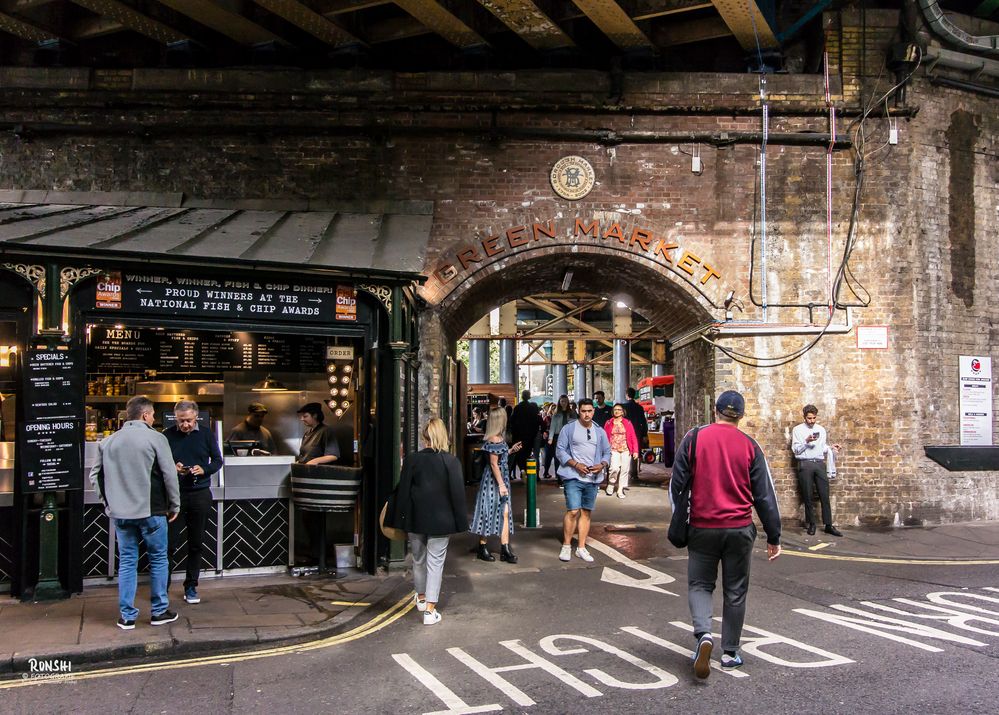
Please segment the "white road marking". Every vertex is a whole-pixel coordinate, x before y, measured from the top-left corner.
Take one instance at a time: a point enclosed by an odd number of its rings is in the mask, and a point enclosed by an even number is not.
[[[867,601],[861,602],[864,606],[903,616],[941,621],[952,627],[984,635],[999,636],[999,631],[987,629],[969,625],[970,622],[979,622],[999,627],[999,619],[977,615],[963,611],[904,598],[894,598],[892,601],[931,611],[933,613],[915,613],[890,606]]]
[[[968,598],[995,604],[999,604],[999,598],[995,598],[978,594],[966,592],[934,592],[926,595],[927,600],[940,605],[951,606],[981,613],[986,613],[999,615],[999,610],[993,610],[954,601],[948,597]],[[981,590],[999,592],[999,589],[991,587],[985,587]]]
[[[816,551],[827,547],[831,545],[831,542],[821,542],[813,546],[807,548],[811,551]]]
[[[636,627],[627,626],[621,628],[621,630],[635,636],[671,651],[680,654],[684,656],[692,661],[694,654],[692,650],[666,640],[654,635],[648,633]],[[715,661],[710,661],[711,668],[735,678],[744,678],[749,677],[748,673],[737,670],[722,669],[719,662]]]
[[[743,635],[740,646],[741,650],[773,664],[794,668],[805,668],[828,667],[853,663],[854,661],[839,655],[781,635],[749,626],[744,624],[743,631],[757,634],[762,637],[754,638]],[[803,662],[799,661],[790,661],[763,651],[762,647],[775,644],[788,645],[819,656],[824,660]],[[671,624],[689,633],[694,633],[691,624],[679,621],[670,621]],[[721,634],[714,634],[717,641],[721,643]],[[721,622],[722,618],[714,616],[713,621]]]
[[[656,592],[678,597],[678,594],[659,587],[660,585],[674,582],[676,579],[672,576],[644,564],[639,563],[629,558],[610,546],[591,538],[587,542],[589,548],[605,555],[613,560],[649,577],[643,579],[635,578],[613,568],[605,567],[602,572],[601,580],[612,584]]]
[[[392,657],[405,669],[444,703],[449,709],[425,714],[426,715],[468,715],[487,712],[502,711],[503,707],[498,704],[494,704],[479,706],[470,706],[466,703],[432,674],[421,666],[407,654],[393,654]]]
[[[675,676],[653,665],[642,659],[597,639],[584,636],[566,635],[553,635],[542,639],[539,644],[543,651],[552,655],[566,655],[588,653],[586,648],[559,649],[554,642],[558,640],[569,640],[587,644],[614,655],[654,676],[656,680],[649,683],[638,683],[621,681],[596,668],[588,669],[583,671],[605,685],[612,687],[631,690],[649,690],[669,687],[676,684],[678,680]]]
[[[555,664],[525,648],[518,640],[500,641],[500,644],[525,659],[528,663],[523,663],[493,668],[488,667],[460,648],[448,648],[447,652],[465,664],[474,672],[503,693],[518,705],[527,707],[536,704],[529,696],[500,675],[500,673],[531,669],[537,668],[554,676],[561,681],[588,697],[600,697],[602,693]]]

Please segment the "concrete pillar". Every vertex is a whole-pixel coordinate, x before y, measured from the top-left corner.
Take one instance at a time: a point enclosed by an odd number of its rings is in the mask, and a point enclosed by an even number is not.
[[[667,374],[666,369],[666,341],[654,340],[652,346],[652,376],[655,377],[665,376]]]
[[[563,364],[557,364],[553,366],[554,386],[554,398],[556,401],[560,395],[568,393],[567,380],[567,365]]]
[[[574,390],[573,394],[574,398],[577,402],[589,395],[586,388],[586,367],[578,364],[574,366]]]
[[[516,356],[516,340],[508,338],[499,339],[499,382],[513,385],[515,394],[519,397],[520,392],[519,377],[519,371]]]
[[[485,339],[473,339],[469,341],[469,382],[472,384],[482,384],[489,383],[489,340]]]
[[[485,384],[490,382],[489,347],[490,322],[488,313],[475,323],[467,332],[469,339],[469,360],[468,379],[470,384]]]
[[[517,309],[515,300],[500,306],[499,310],[498,331],[500,339],[499,350],[499,379],[501,383],[512,384],[518,400],[521,391],[520,387],[519,372],[517,361],[517,342],[515,338],[517,327]]]
[[[613,371],[614,391],[613,398],[615,402],[624,402],[626,399],[626,390],[629,385],[630,375],[630,341],[621,339],[615,339],[613,343]]]

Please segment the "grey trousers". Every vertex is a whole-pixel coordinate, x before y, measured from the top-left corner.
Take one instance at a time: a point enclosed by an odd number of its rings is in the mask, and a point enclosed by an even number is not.
[[[413,562],[414,587],[417,594],[424,593],[428,602],[437,604],[439,598],[445,561],[450,537],[446,536],[435,537],[424,534],[408,533]]]
[[[723,599],[722,628],[722,650],[738,651],[745,615],[750,573],[751,553],[757,532],[756,527],[751,525],[737,529],[724,529],[691,527],[688,545],[688,599],[694,633],[711,633],[712,601],[717,579],[717,568],[720,560],[722,566]]]

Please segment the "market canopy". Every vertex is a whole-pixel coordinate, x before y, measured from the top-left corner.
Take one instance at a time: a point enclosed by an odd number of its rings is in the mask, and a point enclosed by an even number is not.
[[[175,260],[197,263],[239,263],[298,267],[304,271],[312,269],[417,277],[422,271],[433,218],[433,202],[377,202],[357,205],[312,201],[254,200],[235,201],[190,199],[184,195],[167,193],[67,192],[0,190],[0,251],[7,253],[49,253],[57,255]]]

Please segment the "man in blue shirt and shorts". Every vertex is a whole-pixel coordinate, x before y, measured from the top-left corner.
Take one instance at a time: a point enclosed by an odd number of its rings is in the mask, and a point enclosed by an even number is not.
[[[564,537],[559,557],[563,561],[569,561],[572,553],[571,539],[578,526],[578,538],[576,556],[587,562],[594,560],[586,548],[586,543],[592,512],[600,484],[610,460],[610,445],[605,430],[593,422],[595,409],[591,399],[581,399],[578,404],[578,419],[569,423],[560,431],[555,455],[559,461],[558,475],[563,480],[567,511],[563,519]]]

